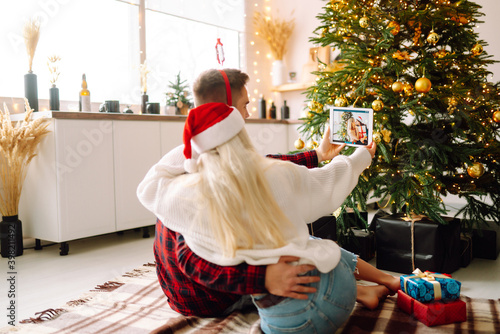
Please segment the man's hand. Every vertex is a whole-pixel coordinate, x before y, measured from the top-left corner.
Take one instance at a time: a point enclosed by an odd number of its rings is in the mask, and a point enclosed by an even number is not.
[[[287,256],[282,256],[277,264],[267,265],[265,280],[265,286],[269,293],[274,295],[299,299],[308,299],[307,293],[312,293],[316,292],[316,288],[305,286],[303,285],[310,283],[317,282],[321,279],[317,276],[298,276],[316,268],[311,265],[293,265],[288,263],[291,262],[298,261],[299,257]]]
[[[336,145],[338,144],[332,144],[330,141],[330,128],[328,125],[327,128],[323,138],[318,148],[316,148],[316,152],[318,157],[318,162],[321,162],[326,160],[330,160],[337,156],[346,145],[347,144]]]

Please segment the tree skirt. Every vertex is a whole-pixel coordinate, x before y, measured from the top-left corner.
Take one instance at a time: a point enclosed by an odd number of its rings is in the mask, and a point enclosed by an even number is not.
[[[257,312],[242,313],[236,312],[225,318],[202,318],[181,316],[170,308],[157,280],[154,264],[147,264],[119,278],[100,285],[77,300],[71,301],[59,308],[46,310],[37,314],[32,318],[24,320],[16,327],[10,326],[0,329],[0,333],[96,333],[104,334],[119,333],[151,333],[160,334],[177,333],[187,334],[191,333],[206,334],[226,333],[237,334],[242,333],[261,334]],[[378,309],[371,311],[357,304],[349,320],[339,332],[344,333],[500,333],[500,300],[474,299],[462,297],[467,304],[467,322],[433,327],[427,326],[397,308],[395,297],[389,297]]]

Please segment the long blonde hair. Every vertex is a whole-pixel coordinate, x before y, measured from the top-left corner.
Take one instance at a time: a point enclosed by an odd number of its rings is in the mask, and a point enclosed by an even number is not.
[[[244,128],[239,134],[227,142],[208,152],[201,154],[198,161],[198,168],[200,175],[198,186],[200,192],[197,201],[201,208],[205,208],[209,211],[199,210],[198,221],[202,221],[201,216],[208,214],[210,226],[218,243],[222,246],[223,255],[233,257],[237,249],[250,249],[256,247],[277,248],[285,245],[286,241],[283,235],[295,232],[294,227],[276,202],[264,173],[263,162],[264,158],[256,152]],[[273,163],[281,163],[279,160]]]

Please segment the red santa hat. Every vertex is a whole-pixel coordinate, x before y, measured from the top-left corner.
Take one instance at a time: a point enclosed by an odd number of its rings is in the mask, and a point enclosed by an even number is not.
[[[228,141],[238,134],[243,129],[245,122],[241,114],[238,110],[223,103],[207,103],[191,110],[189,113],[185,124],[183,136],[185,161],[184,166],[186,171],[190,173],[196,172],[196,159],[193,158],[193,152],[200,154],[210,150]]]

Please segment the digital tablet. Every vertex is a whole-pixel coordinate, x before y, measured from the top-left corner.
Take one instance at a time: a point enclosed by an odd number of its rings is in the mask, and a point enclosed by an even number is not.
[[[333,143],[340,144],[344,143],[350,146],[367,146],[372,142],[373,132],[373,110],[369,108],[336,107],[331,105],[330,110],[330,142]]]

